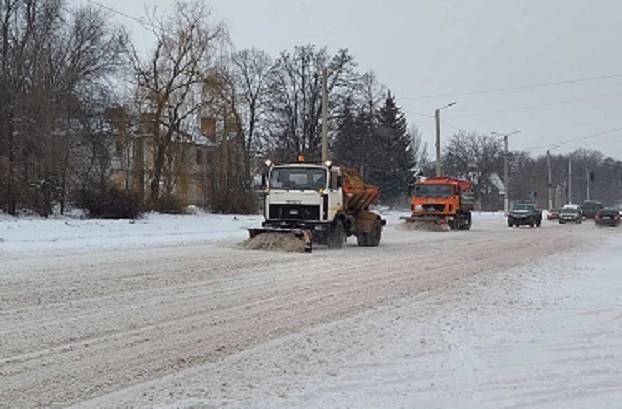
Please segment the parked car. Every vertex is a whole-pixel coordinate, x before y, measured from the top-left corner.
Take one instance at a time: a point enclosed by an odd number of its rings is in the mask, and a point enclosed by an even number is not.
[[[618,210],[610,208],[606,208],[600,210],[595,216],[595,224],[598,226],[604,226],[617,227],[620,223],[620,215]]]
[[[561,211],[562,210],[558,208],[556,209],[552,209],[547,212],[547,220],[557,220]]]
[[[573,207],[564,207],[561,211],[559,215],[559,224],[564,224],[568,222],[573,222],[577,224],[582,223],[583,217],[580,207],[577,206]]]

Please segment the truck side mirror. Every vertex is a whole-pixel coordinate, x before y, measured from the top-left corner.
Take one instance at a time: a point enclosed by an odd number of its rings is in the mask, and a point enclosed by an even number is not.
[[[267,177],[266,172],[264,172],[262,173],[261,182],[261,188],[262,190],[266,190],[267,186]]]
[[[337,189],[343,187],[343,176],[339,175],[337,177],[336,184]]]

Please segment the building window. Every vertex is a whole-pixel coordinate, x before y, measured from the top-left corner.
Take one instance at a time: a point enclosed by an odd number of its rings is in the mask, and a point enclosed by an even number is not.
[[[196,162],[198,166],[202,165],[203,161],[203,157],[202,152],[199,148],[196,153]]]

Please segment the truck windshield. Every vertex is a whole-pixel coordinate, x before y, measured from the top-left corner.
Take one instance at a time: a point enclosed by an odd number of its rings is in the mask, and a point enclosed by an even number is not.
[[[416,184],[414,192],[415,196],[422,197],[447,197],[451,196],[452,190],[451,185],[445,184]]]
[[[327,185],[327,171],[321,168],[299,167],[301,168],[291,167],[285,167],[279,168],[277,167],[272,169],[270,176],[270,187],[273,189],[296,190],[309,190],[326,189]]]
[[[534,209],[535,207],[534,205],[526,204],[518,204],[513,206],[512,210],[522,210],[529,211]]]

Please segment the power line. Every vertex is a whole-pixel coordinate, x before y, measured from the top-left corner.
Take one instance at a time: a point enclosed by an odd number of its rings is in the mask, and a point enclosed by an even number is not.
[[[568,144],[574,142],[590,139],[609,134],[622,131],[622,127],[617,127],[619,128],[615,128],[584,136],[580,137],[552,143],[547,145],[543,145],[529,148],[523,151],[531,151],[554,147]]]
[[[426,95],[411,97],[400,97],[400,100],[410,100],[427,99],[471,95],[493,93],[526,89],[530,89],[546,87],[572,84],[584,82],[610,79],[621,78],[622,74],[614,74],[612,75],[606,75],[594,77],[588,77],[555,82],[541,83],[537,83],[525,85],[490,89],[469,91],[450,93]]]
[[[136,17],[120,11],[110,6],[105,5],[97,1],[93,0],[86,0],[90,3],[96,6],[116,14],[134,21],[139,23],[145,28],[151,30],[157,30],[158,28],[148,21],[141,18]]]
[[[435,118],[434,115],[419,113],[420,112],[416,112],[405,110],[402,112],[406,113],[413,114],[429,118]]]
[[[442,123],[448,126],[453,129],[461,132],[468,133],[467,131],[463,129],[453,125],[450,123],[444,120],[441,120]]]
[[[535,105],[515,108],[503,110],[482,112],[471,114],[466,115],[452,116],[455,118],[467,118],[472,117],[483,116],[493,114],[500,114],[542,108],[556,106],[571,103],[583,101],[592,99],[613,96],[618,96],[622,95],[622,93],[618,92],[616,93],[609,93],[591,96],[587,97],[564,100],[554,102],[545,104]]]

